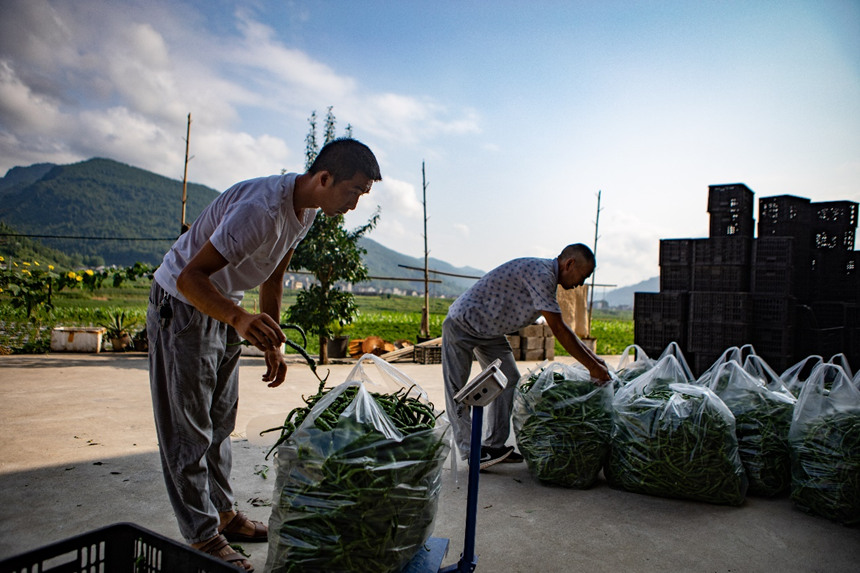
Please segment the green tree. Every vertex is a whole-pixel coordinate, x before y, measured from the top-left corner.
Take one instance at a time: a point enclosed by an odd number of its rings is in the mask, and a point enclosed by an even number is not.
[[[326,342],[332,335],[331,328],[335,323],[343,326],[351,324],[357,310],[353,294],[342,290],[338,285],[345,283],[356,283],[368,280],[368,271],[362,260],[366,250],[358,246],[358,240],[376,226],[380,215],[378,210],[365,224],[351,231],[344,228],[342,215],[329,217],[319,212],[312,227],[298,246],[291,260],[290,268],[294,270],[305,269],[314,275],[316,283],[298,293],[296,302],[287,310],[287,320],[303,326],[310,334],[319,336],[319,363],[328,364]],[[310,167],[318,153],[316,115],[314,110],[309,119],[310,129],[306,139],[306,169]],[[324,145],[334,139],[336,119],[330,106],[325,119],[324,135]],[[351,135],[352,130],[349,125],[346,132]]]

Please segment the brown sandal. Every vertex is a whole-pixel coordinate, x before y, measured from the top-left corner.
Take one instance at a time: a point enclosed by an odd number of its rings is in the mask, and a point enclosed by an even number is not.
[[[244,556],[233,549],[230,545],[228,541],[223,535],[219,534],[207,541],[196,549],[213,556],[233,565],[243,569],[249,573],[253,573],[254,568],[250,561]]]
[[[266,542],[268,537],[268,529],[266,525],[261,522],[248,519],[242,512],[237,511],[235,516],[224,527],[220,532],[223,535],[230,541]],[[252,524],[254,533],[250,535],[241,532],[246,523]]]

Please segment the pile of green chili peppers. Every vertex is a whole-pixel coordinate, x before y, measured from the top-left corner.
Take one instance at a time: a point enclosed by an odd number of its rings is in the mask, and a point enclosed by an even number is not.
[[[411,387],[389,394],[371,393],[361,384],[344,385],[331,390],[320,388],[316,395],[305,398],[306,406],[290,412],[281,430],[277,458],[278,473],[273,502],[267,570],[277,573],[300,572],[394,572],[402,568],[423,546],[432,531],[441,483],[442,465],[448,453],[448,422],[429,403],[411,395]],[[320,401],[324,399],[329,403],[324,408]]]
[[[587,488],[593,485],[609,453],[609,441],[612,425],[612,391],[610,386],[597,387],[587,375],[581,380],[568,379],[560,372],[552,372],[552,379],[545,376],[539,380],[537,374],[521,385],[515,399],[513,422],[518,447],[533,475],[540,481],[571,488]]]
[[[770,390],[755,376],[746,371],[738,362],[731,361],[721,367],[709,386],[723,401],[735,417],[735,426],[740,458],[749,480],[749,495],[771,497],[789,493],[791,477],[789,443],[788,438],[796,399],[785,388]]]
[[[743,503],[748,485],[744,469],[740,460],[732,415],[718,397],[705,388],[655,378],[642,388],[642,392],[630,392],[620,403],[617,395],[614,404],[613,427],[609,460],[604,470],[610,484],[629,491],[666,497],[690,499],[718,504],[739,505]]]
[[[793,428],[790,440],[792,465],[791,472],[791,498],[799,509],[848,525],[860,524],[860,410],[856,409],[845,411],[838,411],[817,417],[797,429]]]

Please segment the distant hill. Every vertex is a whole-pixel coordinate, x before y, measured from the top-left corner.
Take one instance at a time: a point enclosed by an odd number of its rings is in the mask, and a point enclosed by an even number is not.
[[[632,308],[634,301],[634,293],[639,292],[659,292],[659,277],[653,277],[634,285],[618,288],[606,293],[603,298],[609,306],[615,307],[626,306]]]
[[[126,266],[139,262],[157,264],[180,231],[181,182],[108,159],[95,158],[71,165],[39,164],[24,168],[13,168],[0,181],[0,219],[20,233],[56,237],[37,239],[46,246],[71,254],[79,254],[86,258],[99,257],[107,264]],[[192,221],[217,195],[216,191],[198,184],[188,184],[187,189],[186,219]],[[131,237],[137,240],[123,240]]]
[[[41,164],[12,168],[0,180],[0,223],[4,223],[3,232],[13,231],[27,235],[48,235],[56,238],[39,238],[32,241],[80,260],[127,267],[137,262],[157,265],[179,232],[182,182],[105,158],[95,158],[70,165]],[[360,286],[390,292],[395,288],[408,293],[414,291],[423,294],[423,272],[405,269],[401,265],[423,268],[423,259],[400,254],[366,237],[359,243],[368,252],[363,258],[371,276],[414,278],[422,281],[374,280]],[[190,182],[187,187],[186,221],[193,221],[218,194],[216,190]],[[475,280],[444,276],[430,276],[442,280],[441,284],[430,283],[431,296],[457,296],[469,287]],[[437,259],[430,259],[429,268],[448,273],[479,276],[484,272],[470,267],[458,268]],[[75,237],[96,237],[100,239],[84,239]],[[0,236],[0,251],[4,244]]]
[[[70,165],[36,164],[27,167],[13,167],[0,179],[0,228],[5,233],[14,231],[25,235],[49,235],[55,238],[32,239],[32,246],[27,246],[25,253],[44,253],[39,245],[54,249],[70,258],[54,257],[60,264],[67,260],[84,261],[93,266],[98,264],[129,266],[137,262],[159,265],[163,255],[179,234],[182,182],[106,158],[95,158]],[[359,286],[381,292],[423,293],[423,257],[408,256],[388,248],[367,237],[360,239],[360,246],[368,251],[363,259],[372,277],[415,278],[415,281],[375,279]],[[190,182],[187,187],[186,221],[192,221],[218,195],[218,190]],[[430,273],[442,283],[430,283],[430,296],[456,297],[476,282],[475,279]],[[660,290],[658,278],[617,289],[603,295],[610,306],[633,305],[633,292]],[[435,258],[429,258],[428,265],[431,270],[477,278],[486,272],[472,267],[457,267]],[[9,238],[0,237],[0,253]],[[16,242],[31,244],[23,237]],[[403,267],[416,267],[422,270],[411,270]]]
[[[423,279],[424,258],[406,256],[390,249],[364,236],[359,242],[360,246],[367,250],[364,260],[371,276],[413,278],[420,280],[414,281],[375,280],[371,282],[376,288],[393,289],[408,292],[413,290],[423,295],[424,288]],[[457,296],[474,284],[475,279],[455,277],[431,273],[428,278],[439,280],[443,283],[429,283],[430,296]],[[430,257],[428,261],[428,269],[447,273],[478,277],[482,276],[485,272],[471,267],[456,267],[443,261]],[[401,267],[400,265],[419,268],[423,270],[412,270]]]

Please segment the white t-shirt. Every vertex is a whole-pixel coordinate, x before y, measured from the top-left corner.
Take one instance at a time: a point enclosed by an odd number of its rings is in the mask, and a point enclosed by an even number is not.
[[[297,217],[293,201],[296,172],[242,181],[228,189],[207,206],[187,232],[182,234],[165,256],[154,276],[165,291],[184,302],[189,303],[176,289],[176,279],[191,259],[209,240],[220,254],[228,261],[228,265],[210,277],[211,282],[223,294],[238,304],[241,300],[245,290],[257,287],[268,278],[290,249],[295,248],[308,232],[316,216],[316,209],[303,209],[301,220]]]

